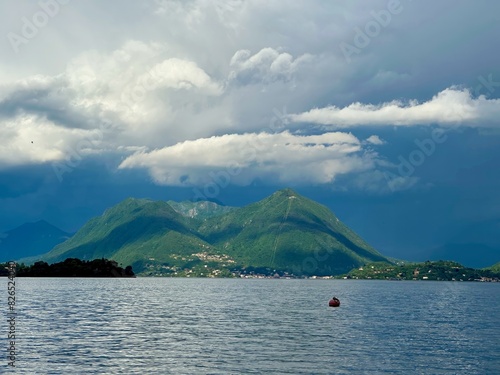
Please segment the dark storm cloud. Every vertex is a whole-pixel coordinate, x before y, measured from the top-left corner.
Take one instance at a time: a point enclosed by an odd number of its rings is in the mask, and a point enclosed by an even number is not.
[[[73,93],[60,83],[54,83],[42,88],[26,86],[25,87],[16,87],[8,92],[5,99],[0,101],[0,116],[5,119],[14,118],[24,115],[32,115],[46,119],[56,125],[69,128],[82,128],[84,129],[89,127],[89,117],[75,110],[70,103]]]
[[[134,169],[117,169],[119,165],[137,152],[159,156],[153,150],[161,150],[170,157],[176,151],[176,182],[200,181],[202,192],[210,172],[219,173],[222,152],[237,161],[223,141],[231,138],[245,145],[261,133],[282,133],[276,140],[280,158],[272,159],[269,150],[262,152],[263,163],[288,172],[287,180],[278,173],[262,174],[262,168],[250,169],[245,186],[220,186],[216,199],[236,205],[258,200],[284,184],[296,185],[304,179],[292,176],[293,157],[301,156],[298,165],[316,175],[310,182],[329,181],[318,185],[300,186],[301,191],[326,204],[377,247],[393,255],[445,243],[462,228],[497,219],[499,203],[494,193],[498,182],[495,166],[498,161],[497,100],[500,96],[500,52],[496,46],[500,37],[500,3],[489,1],[360,1],[352,2],[300,1],[189,1],[69,2],[16,53],[6,37],[0,45],[0,191],[1,226],[42,218],[65,226],[66,218],[73,230],[91,216],[128,195],[141,196],[149,191],[153,198],[190,199],[195,187],[176,188],[154,184],[154,167],[145,162]],[[296,153],[283,132],[289,130],[291,139],[312,135],[323,137],[332,131],[330,121],[289,122],[288,115],[308,113],[315,108],[360,109],[351,113],[355,124],[363,114],[374,115],[390,109],[384,103],[402,103],[399,107],[408,108],[410,101],[435,104],[431,99],[447,90],[470,93],[461,100],[442,102],[431,121],[407,120],[413,116],[402,110],[407,127],[394,127],[398,119],[383,117],[374,128],[372,120],[340,132],[359,140],[358,158],[366,163],[328,180],[316,172],[329,158],[322,158],[308,169],[302,166],[307,147]],[[22,33],[22,17],[30,18],[40,9],[37,4],[5,2],[0,5],[0,34]],[[446,130],[446,141],[438,143],[431,132],[472,103],[476,116]],[[199,144],[205,156],[191,158],[179,151]],[[52,168],[55,162],[71,167],[60,182]],[[351,165],[332,156],[329,171]],[[104,133],[98,127],[105,120],[111,124]],[[150,163],[169,166],[160,159],[150,158]],[[483,94],[485,107],[476,105]],[[318,138],[316,152],[325,143]],[[389,187],[386,172],[393,176]],[[370,113],[370,108],[379,108],[381,112]],[[455,105],[448,117],[444,111]],[[417,107],[427,116],[428,108]]]

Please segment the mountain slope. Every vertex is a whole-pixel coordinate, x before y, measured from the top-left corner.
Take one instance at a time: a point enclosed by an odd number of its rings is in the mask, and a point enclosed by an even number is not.
[[[442,259],[452,260],[469,267],[478,268],[486,267],[500,260],[500,248],[496,248],[478,243],[456,243],[454,244],[447,244],[434,249],[426,254],[425,260],[444,260]]]
[[[207,220],[199,229],[206,241],[220,247],[222,251],[244,265],[282,269],[298,274],[308,274],[327,275],[345,272],[369,261],[388,261],[385,257],[376,251],[346,226],[326,207],[299,195],[290,189],[284,189],[261,201],[231,212],[223,216]]]
[[[33,223],[27,223],[9,231],[0,234],[0,261],[18,260],[20,258],[39,255],[45,253],[58,244],[64,242],[72,235],[54,226],[43,220]]]
[[[196,233],[190,226],[193,221],[176,212],[168,203],[129,198],[108,210],[101,216],[92,219],[79,230],[71,239],[57,246],[51,251],[42,257],[43,261],[54,262],[71,257],[83,259],[110,258],[127,265],[131,264],[137,268],[142,269],[146,260],[153,259],[159,262],[168,261],[169,255],[173,252],[177,254],[191,254],[194,249],[209,248],[211,247],[198,237]]]
[[[488,269],[494,272],[499,273],[500,273],[500,262],[497,263],[491,266],[486,268],[487,269]]]
[[[178,202],[172,201],[167,201],[168,204],[177,212],[187,217],[193,218],[197,218],[202,220],[222,215],[236,209],[235,207],[225,206],[209,201],[199,201],[195,202],[189,201]]]
[[[159,202],[130,198],[107,210],[102,216],[91,219],[70,239],[43,256],[42,260],[49,262],[61,261],[69,257],[84,259],[105,258],[116,260],[124,265],[132,265],[136,274],[150,270],[149,274],[169,273],[195,266],[204,267],[265,267],[301,275],[330,275],[344,273],[366,262],[388,261],[335,217],[328,208],[301,196],[288,188],[277,192],[261,201],[241,208],[231,208],[218,205],[212,202]]]

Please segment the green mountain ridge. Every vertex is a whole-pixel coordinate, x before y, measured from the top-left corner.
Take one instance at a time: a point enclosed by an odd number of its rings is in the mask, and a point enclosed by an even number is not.
[[[386,257],[380,254],[340,221],[328,208],[289,189],[283,189],[258,202],[239,208],[221,206],[211,202],[168,202],[129,198],[104,212],[101,216],[91,219],[71,238],[41,257],[42,261],[52,262],[61,261],[69,257],[89,260],[102,257],[114,260],[124,265],[132,265],[137,274],[186,274],[180,271],[199,267],[204,275],[220,275],[235,267],[262,267],[300,275],[332,275],[344,273],[367,262],[388,261]]]
[[[225,206],[209,201],[199,201],[195,202],[189,201],[176,202],[171,200],[166,202],[177,212],[187,217],[194,218],[202,219],[206,219],[221,215],[236,209],[236,207]]]
[[[369,263],[356,269],[351,270],[344,278],[357,279],[401,280],[424,280],[447,281],[493,281],[497,282],[500,278],[500,270],[488,269],[478,269],[467,267],[455,261],[450,261],[441,260],[437,261],[413,262],[401,262],[398,264],[390,264],[383,262],[379,262]]]
[[[301,196],[290,189],[284,189],[259,202],[247,206],[218,218],[207,220],[199,229],[209,243],[213,243],[238,260],[245,266],[268,267],[288,270],[293,273],[304,273],[304,261],[315,254],[319,254],[317,258],[324,258],[315,270],[305,270],[323,274],[342,273],[346,268],[350,269],[368,261],[387,260],[342,223],[328,208]]]
[[[102,216],[91,219],[69,240],[57,246],[41,259],[50,262],[61,261],[69,257],[87,260],[101,257],[114,259],[124,264],[135,264],[136,267],[141,268],[140,261],[158,257],[160,262],[169,260],[162,256],[162,249],[169,248],[182,253],[190,253],[193,248],[203,246],[210,246],[202,241],[191,227],[192,221],[175,211],[168,203],[143,199],[129,198],[104,212]]]
[[[469,267],[478,268],[484,268],[498,261],[500,254],[500,248],[479,243],[449,243],[432,250],[419,257],[422,260],[452,259]]]
[[[500,273],[500,262],[497,263],[491,266],[486,268],[488,270],[490,270],[494,272]]]

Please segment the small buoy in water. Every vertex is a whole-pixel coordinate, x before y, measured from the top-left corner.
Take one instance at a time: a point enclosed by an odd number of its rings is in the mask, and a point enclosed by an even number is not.
[[[340,305],[340,300],[338,298],[334,297],[329,301],[329,306],[332,307],[339,307]]]

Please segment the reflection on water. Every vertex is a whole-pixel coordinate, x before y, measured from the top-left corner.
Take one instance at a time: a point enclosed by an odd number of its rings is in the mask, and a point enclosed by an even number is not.
[[[500,284],[435,282],[410,282],[325,280],[121,279],[39,279],[17,278],[17,365],[15,373],[24,374],[237,374],[241,373],[296,374],[495,374],[500,368],[500,297]],[[328,308],[328,300],[336,294],[342,301],[340,308]],[[8,371],[5,359],[1,369]]]

